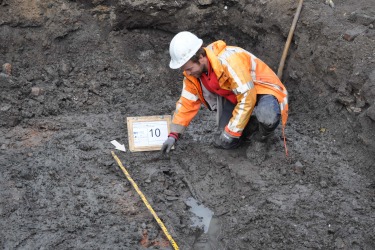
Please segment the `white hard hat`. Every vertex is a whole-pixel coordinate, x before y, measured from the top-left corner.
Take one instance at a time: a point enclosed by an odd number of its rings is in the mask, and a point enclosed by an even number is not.
[[[187,31],[182,31],[175,35],[170,44],[169,50],[171,59],[169,66],[173,69],[177,69],[184,65],[190,58],[194,56],[196,52],[200,49],[203,43],[202,39],[200,39],[192,33]]]

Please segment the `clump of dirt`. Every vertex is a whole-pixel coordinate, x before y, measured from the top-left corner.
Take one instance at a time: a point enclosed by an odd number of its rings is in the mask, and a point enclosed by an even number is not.
[[[126,117],[170,114],[180,94],[182,73],[169,69],[168,45],[174,34],[182,30],[190,30],[203,38],[206,44],[219,39],[246,49],[262,59],[276,71],[297,5],[297,1],[200,1],[136,1],[0,0],[0,89],[0,229],[0,246],[5,249],[26,248],[50,248],[173,249],[161,229],[136,192],[118,167],[111,154],[113,139],[127,144]],[[217,150],[210,144],[216,133],[215,114],[202,109],[168,158],[158,152],[129,153],[116,152],[170,233],[181,249],[371,249],[375,241],[374,194],[375,105],[374,36],[375,9],[371,1],[305,1],[285,66],[282,79],[289,92],[290,112],[286,133],[289,156],[285,156],[280,128],[273,140],[260,152],[251,141],[232,151]],[[212,211],[213,215],[208,231],[192,225],[193,214],[186,201],[192,198]]]

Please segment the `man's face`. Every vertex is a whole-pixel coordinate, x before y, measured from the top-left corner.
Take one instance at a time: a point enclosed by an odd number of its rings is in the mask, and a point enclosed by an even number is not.
[[[205,71],[205,65],[199,61],[202,61],[200,60],[197,62],[193,62],[190,60],[180,68],[187,73],[186,74],[188,75],[191,76],[198,78],[202,75],[201,74]]]

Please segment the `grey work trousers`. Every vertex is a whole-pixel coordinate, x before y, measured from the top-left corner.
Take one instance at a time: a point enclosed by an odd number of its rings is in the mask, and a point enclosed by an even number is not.
[[[280,106],[277,99],[272,95],[265,95],[257,95],[257,99],[255,107],[247,125],[246,126],[243,132],[242,137],[246,138],[255,132],[259,130],[262,136],[266,136],[272,133],[276,129],[280,122],[281,114],[280,110]],[[232,113],[236,105],[224,98],[220,97],[218,103],[218,126],[219,130],[223,130],[228,123],[232,116]]]

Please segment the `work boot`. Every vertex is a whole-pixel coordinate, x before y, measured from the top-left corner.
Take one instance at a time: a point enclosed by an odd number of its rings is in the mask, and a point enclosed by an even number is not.
[[[274,132],[275,128],[271,128],[267,127],[262,124],[260,124],[259,127],[259,133],[256,139],[262,142],[266,142],[270,141],[270,139],[274,136]]]
[[[246,152],[246,155],[249,160],[254,163],[259,165],[260,164],[265,160],[269,149],[270,143],[271,145],[274,141],[274,129],[265,129],[265,127],[260,124],[259,127],[259,131],[256,131],[250,138],[250,143],[251,143]]]

